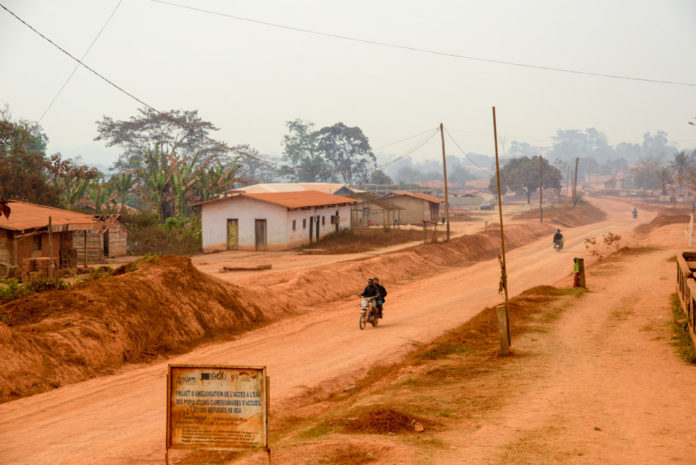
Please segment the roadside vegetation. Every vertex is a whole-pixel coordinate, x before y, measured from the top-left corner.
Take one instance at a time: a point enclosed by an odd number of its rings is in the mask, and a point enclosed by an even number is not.
[[[679,298],[676,293],[672,295],[672,343],[683,360],[685,360],[687,363],[696,364],[696,350],[690,335],[687,321],[687,317],[681,305]]]

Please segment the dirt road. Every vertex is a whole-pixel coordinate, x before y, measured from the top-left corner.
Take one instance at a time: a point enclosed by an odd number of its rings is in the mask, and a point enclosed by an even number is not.
[[[685,364],[670,345],[671,329],[670,295],[675,288],[664,284],[674,282],[674,252],[663,250],[644,254],[616,263],[610,263],[595,270],[592,291],[565,309],[553,332],[547,335],[534,334],[519,340],[515,350],[525,354],[524,359],[506,366],[504,373],[490,379],[489,394],[506,399],[505,407],[487,417],[463,424],[455,434],[445,434],[444,439],[454,447],[432,462],[444,464],[456,463],[497,465],[510,464],[647,464],[694,463],[693,443],[696,415],[691,407],[696,385],[696,368]],[[681,232],[682,225],[670,229]]]
[[[10,464],[108,464],[161,463],[164,451],[166,363],[202,363],[267,365],[273,381],[272,402],[276,406],[285,399],[326,382],[341,386],[347,385],[378,360],[387,363],[396,359],[416,343],[426,341],[473,316],[483,307],[497,302],[498,265],[496,261],[489,261],[466,268],[447,271],[435,276],[390,289],[384,324],[377,329],[357,330],[357,301],[350,300],[317,307],[314,313],[287,319],[249,333],[232,342],[205,346],[185,355],[150,365],[128,369],[119,374],[96,379],[0,405],[0,462]],[[513,295],[537,284],[554,284],[571,270],[573,256],[584,254],[583,238],[608,232],[621,232],[635,225],[625,204],[605,200],[599,206],[608,213],[608,221],[566,231],[566,247],[560,254],[552,251],[549,240],[542,240],[515,250],[508,256],[510,290]]]

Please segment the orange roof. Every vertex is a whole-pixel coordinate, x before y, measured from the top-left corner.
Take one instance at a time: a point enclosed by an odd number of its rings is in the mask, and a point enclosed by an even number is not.
[[[330,194],[313,190],[304,190],[303,191],[279,192],[240,193],[236,195],[229,196],[198,203],[193,206],[197,206],[209,203],[233,199],[242,197],[249,198],[283,206],[289,209],[293,209],[307,207],[314,207],[332,205],[354,204],[359,201],[346,197]]]
[[[395,191],[391,194],[398,195],[409,196],[415,198],[435,203],[441,203],[445,202],[445,199],[432,196],[427,194],[419,193],[415,193],[407,191]]]
[[[47,227],[49,221],[49,217],[51,217],[52,230],[56,231],[69,230],[88,230],[99,229],[102,223],[91,215],[79,213],[52,207],[43,206],[25,202],[15,201],[10,201],[8,204],[11,209],[10,218],[0,217],[0,229],[8,229],[18,231]],[[55,226],[62,226],[56,229]]]

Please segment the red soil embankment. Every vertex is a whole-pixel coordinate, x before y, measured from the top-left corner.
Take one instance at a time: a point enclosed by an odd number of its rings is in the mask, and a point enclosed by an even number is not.
[[[187,257],[160,257],[157,264],[139,263],[135,271],[79,285],[67,290],[46,292],[32,297],[15,301],[0,307],[7,324],[0,324],[0,357],[3,361],[0,377],[0,401],[6,401],[86,379],[106,372],[127,362],[142,361],[162,353],[181,352],[200,342],[222,334],[237,333],[259,325],[266,319],[275,317],[270,310],[282,311],[282,307],[261,308],[254,302],[256,298],[247,290],[221,282],[196,270]]]
[[[642,234],[647,234],[660,227],[678,223],[688,223],[691,217],[687,214],[661,214],[656,217],[650,222],[641,224],[635,227],[634,232]]]

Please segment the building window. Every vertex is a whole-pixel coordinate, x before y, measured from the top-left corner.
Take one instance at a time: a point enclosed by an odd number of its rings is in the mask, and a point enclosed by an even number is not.
[[[322,226],[325,225],[325,216],[322,216]]]
[[[295,231],[296,231],[296,220],[293,220],[292,223],[292,230]]]
[[[33,250],[36,251],[40,251],[42,248],[42,235],[38,234],[34,236],[33,241]]]
[[[306,229],[306,218],[304,218],[303,221],[303,229]]]

